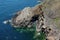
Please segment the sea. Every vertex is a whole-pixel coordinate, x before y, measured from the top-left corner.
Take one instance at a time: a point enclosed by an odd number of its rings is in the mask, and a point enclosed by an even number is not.
[[[21,33],[17,31],[15,31],[15,27],[14,29],[12,25],[11,27],[11,24],[4,24],[3,21],[8,20],[12,18],[14,14],[17,14],[15,13],[25,8],[26,7],[32,7],[40,3],[36,2],[39,0],[0,0],[0,40],[31,40],[32,36],[31,33],[24,33],[26,32]]]

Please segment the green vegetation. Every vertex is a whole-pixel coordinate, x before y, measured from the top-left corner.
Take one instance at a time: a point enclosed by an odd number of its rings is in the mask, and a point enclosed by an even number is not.
[[[54,21],[56,21],[56,22],[60,20],[60,18],[55,18]]]
[[[30,28],[26,27],[22,28],[24,27],[20,28],[16,28],[16,31],[21,32],[19,33],[24,32],[28,32],[26,33],[30,32],[34,34],[33,35],[32,40],[45,40],[45,33],[42,32],[42,30],[39,34],[36,30],[36,25],[35,24]]]
[[[44,32],[43,34],[42,30],[40,33],[36,32],[34,34],[33,40],[46,40],[46,37]]]
[[[34,32],[35,30],[35,25],[34,25],[30,28],[26,27],[16,28],[17,31],[22,32]]]
[[[60,29],[60,18],[55,18],[54,21],[58,28]]]

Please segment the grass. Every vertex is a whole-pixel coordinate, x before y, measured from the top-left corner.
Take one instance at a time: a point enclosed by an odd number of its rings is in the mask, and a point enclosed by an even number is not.
[[[60,18],[55,18],[54,21],[58,22],[56,21],[60,20]]]
[[[54,21],[58,28],[60,29],[60,24],[59,21],[60,23],[60,18],[55,18]]]

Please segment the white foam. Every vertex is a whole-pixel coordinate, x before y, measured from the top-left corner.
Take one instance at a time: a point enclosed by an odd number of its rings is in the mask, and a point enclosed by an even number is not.
[[[9,22],[7,21],[3,21],[4,24],[7,24]]]
[[[42,1],[37,1],[39,3]]]
[[[6,20],[2,22],[5,24],[10,23],[12,21],[10,20]]]

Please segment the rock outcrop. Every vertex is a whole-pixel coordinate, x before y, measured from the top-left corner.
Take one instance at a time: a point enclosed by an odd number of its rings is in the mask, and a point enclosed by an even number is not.
[[[26,8],[24,8],[24,9],[16,13],[15,16],[12,18],[12,22],[11,23],[15,28],[20,28],[20,27],[31,27],[35,23],[36,23],[36,31],[39,32],[40,30],[43,30],[44,33],[46,34],[46,37],[48,40],[60,40],[60,0],[43,0],[43,4],[40,5],[38,5],[34,7],[26,7]],[[44,30],[43,29],[44,29]]]
[[[41,10],[42,5],[38,5],[34,7],[27,7],[25,8],[21,11],[17,12],[17,14],[15,14],[15,15],[12,19],[12,24],[13,26],[18,28],[23,26],[26,27],[27,26],[28,27],[32,26],[35,22],[39,20],[39,17],[42,12],[42,8]]]

